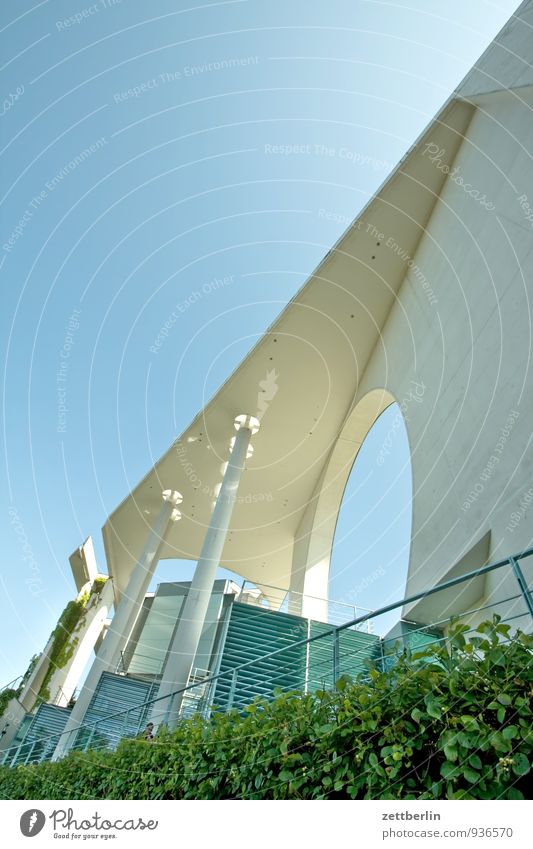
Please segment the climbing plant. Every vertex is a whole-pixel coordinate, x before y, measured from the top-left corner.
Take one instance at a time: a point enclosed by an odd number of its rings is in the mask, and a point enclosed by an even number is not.
[[[90,589],[79,595],[77,599],[69,602],[63,611],[51,636],[53,640],[50,652],[50,662],[45,676],[40,687],[37,702],[47,702],[50,698],[49,685],[55,671],[64,667],[71,658],[78,643],[78,638],[71,639],[72,635],[78,627],[88,608],[91,598],[99,595],[108,579],[106,576],[99,576],[94,579]],[[0,692],[0,718],[4,713],[8,704],[11,699],[19,696],[22,689],[32,672],[41,655],[34,655],[31,659],[28,667],[16,688],[7,688]]]
[[[10,701],[18,695],[19,689],[7,688],[0,692],[0,717],[3,715]]]
[[[100,594],[104,586],[109,579],[105,576],[99,576],[95,578],[91,587],[90,594],[91,596]]]
[[[73,634],[79,626],[86,612],[91,598],[100,593],[108,578],[100,576],[94,580],[90,589],[79,595],[77,599],[68,603],[63,611],[51,636],[53,640],[49,655],[50,661],[47,671],[40,688],[38,698],[38,702],[47,702],[50,698],[49,684],[55,671],[64,667],[72,657],[78,643],[78,638],[71,639]]]
[[[4,688],[0,693],[0,718],[3,716],[10,701],[19,696],[24,685],[32,673],[39,658],[39,655],[33,655],[30,661],[27,669],[15,688],[11,687]]]

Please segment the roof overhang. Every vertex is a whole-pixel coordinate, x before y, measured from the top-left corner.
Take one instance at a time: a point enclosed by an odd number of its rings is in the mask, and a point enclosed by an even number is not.
[[[475,108],[464,100],[451,99],[266,333],[177,440],[105,522],[103,533],[108,565],[118,602],[161,505],[161,491],[170,488],[183,493],[182,519],[171,527],[160,558],[198,558],[228,453],[234,418],[240,413],[259,415],[263,381],[278,388],[262,416],[261,429],[253,439],[254,455],[247,463],[221,563],[252,582],[288,589],[291,566],[293,539],[351,407],[369,358],[380,341],[380,335],[445,180],[445,173],[424,154],[427,143],[442,148],[442,163],[452,164]],[[279,603],[283,595],[264,589],[272,604]]]
[[[98,570],[96,562],[92,538],[89,537],[70,555],[69,560],[78,594],[89,581],[92,583],[98,575]]]

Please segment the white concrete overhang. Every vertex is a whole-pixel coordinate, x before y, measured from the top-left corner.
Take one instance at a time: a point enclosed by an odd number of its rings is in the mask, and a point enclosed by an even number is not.
[[[70,555],[69,560],[78,594],[89,581],[92,583],[98,575],[98,570],[95,557],[92,538],[90,536]]]
[[[118,601],[161,505],[161,491],[170,488],[183,493],[182,520],[172,526],[160,557],[198,559],[232,435],[234,417],[242,412],[258,416],[261,384],[274,370],[277,390],[263,416],[260,432],[253,438],[254,453],[243,476],[221,565],[260,585],[288,588],[294,537],[350,411],[360,380],[408,269],[407,262],[413,256],[446,178],[424,152],[425,143],[437,144],[443,150],[441,162],[451,165],[476,107],[461,99],[451,98],[442,110],[266,333],[177,440],[105,522],[103,533],[108,566]],[[265,593],[273,605],[281,600],[281,595],[265,588]],[[339,462],[350,462],[338,451]]]
[[[405,606],[402,613],[403,618],[423,624],[436,624],[451,617],[463,615],[474,610],[481,605],[485,595],[486,575],[479,575],[447,589],[439,591],[410,605]],[[469,551],[455,563],[451,567],[440,579],[439,584],[443,584],[453,579],[462,577],[488,564],[489,559],[491,531],[483,535]]]

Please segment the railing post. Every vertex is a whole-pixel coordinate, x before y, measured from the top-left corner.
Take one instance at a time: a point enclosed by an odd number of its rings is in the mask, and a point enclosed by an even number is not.
[[[203,690],[197,706],[196,712],[200,714],[203,718],[207,718],[209,714],[209,709],[212,699],[213,687],[213,683],[211,680],[208,684],[204,684],[204,688]]]
[[[131,710],[135,710],[133,708],[126,711],[123,718],[121,731],[118,736],[119,741],[122,738],[127,736],[127,731],[129,719],[129,715]]]
[[[9,766],[14,766],[17,759],[20,753],[23,742],[14,747],[15,750],[13,754],[9,756],[10,761]],[[10,753],[14,750],[11,748],[6,751]],[[7,758],[5,758],[3,763],[7,765]]]
[[[174,696],[170,696],[167,701],[168,701],[163,720],[161,724],[166,726],[168,729],[169,723],[169,718],[171,714],[174,701]],[[157,701],[160,702],[159,698]]]
[[[309,691],[309,677],[310,655],[310,645],[309,641],[311,634],[311,621],[308,617],[307,622],[307,640],[305,648],[306,649],[305,658],[305,665],[304,688],[304,692],[306,695]]]
[[[335,628],[332,635],[333,639],[333,686],[335,686],[340,676],[340,653],[339,632],[338,628]]]
[[[31,745],[31,746],[27,755],[25,759],[24,763],[25,767],[28,763],[30,757],[33,752],[36,742],[35,740]]]
[[[53,737],[48,739],[45,743],[43,751],[41,758],[41,762],[49,760],[49,758],[53,752],[56,742],[57,737]]]
[[[385,656],[385,651],[384,644],[385,642],[384,637],[379,637],[379,669],[382,673],[386,671]]]
[[[232,672],[231,682],[228,700],[227,711],[232,709],[235,696],[237,681],[237,676],[238,674],[236,669],[233,669]]]
[[[146,710],[141,709],[139,714],[139,718],[137,723],[136,730],[134,736],[138,737],[147,725],[147,714]]]
[[[512,556],[508,559],[511,565],[516,579],[523,596],[530,615],[533,620],[533,602],[531,598],[530,591],[528,590],[527,583],[520,566],[517,560]]]
[[[96,730],[96,725],[93,725],[93,726],[88,737],[86,742],[84,745],[83,750],[84,752],[88,751],[91,742],[95,734]]]

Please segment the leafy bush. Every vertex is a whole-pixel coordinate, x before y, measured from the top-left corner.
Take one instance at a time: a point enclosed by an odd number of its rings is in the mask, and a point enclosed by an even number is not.
[[[9,703],[13,698],[17,697],[19,693],[19,689],[7,688],[0,692],[0,717],[2,717]]]
[[[523,799],[526,793],[533,738],[531,715],[533,638],[519,633],[510,638],[509,629],[497,617],[479,626],[477,634],[467,640],[465,625],[454,626],[445,645],[414,654],[403,654],[391,670],[370,669],[366,680],[340,680],[336,690],[304,695],[296,693],[281,694],[271,703],[256,699],[243,713],[216,714],[206,721],[197,716],[182,722],[172,734],[161,730],[153,743],[138,739],[123,740],[115,752],[74,752],[59,762],[0,770],[0,794],[13,799],[218,799],[229,798],[262,799]]]
[[[99,575],[94,580],[91,587],[90,593],[91,597],[94,594],[100,594],[103,588],[109,579],[107,576]]]
[[[24,686],[34,669],[40,655],[33,655],[26,671],[20,680],[19,680],[16,688],[6,687],[0,693],[0,718],[3,716],[9,703],[13,698],[17,698],[20,694]]]

